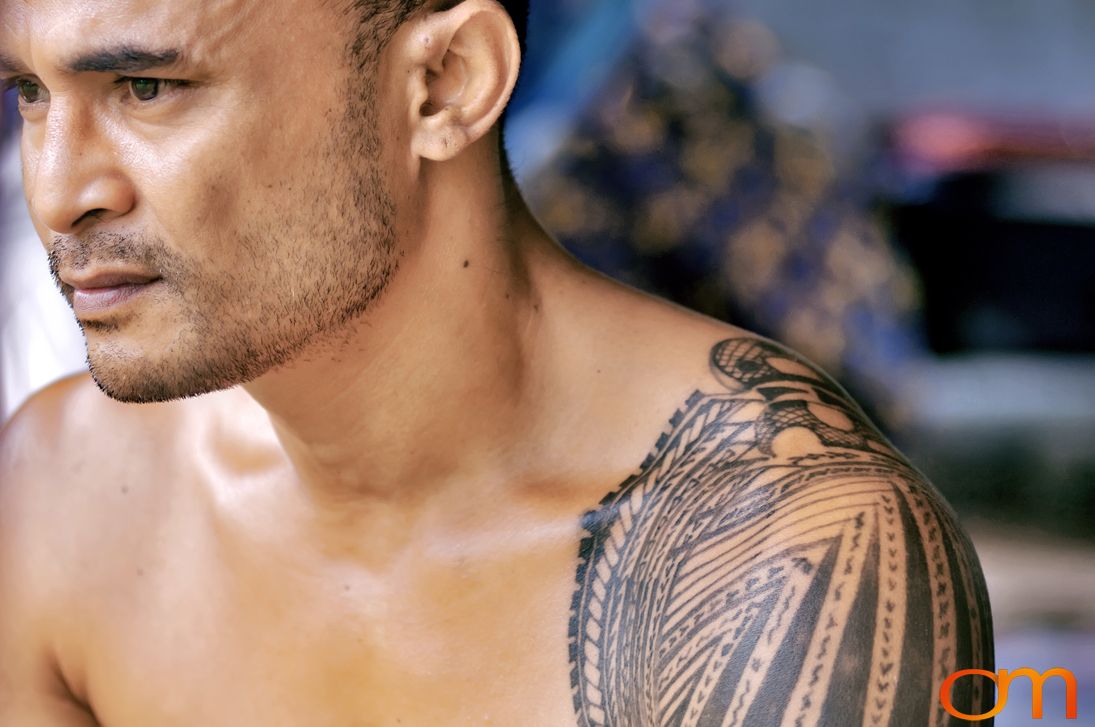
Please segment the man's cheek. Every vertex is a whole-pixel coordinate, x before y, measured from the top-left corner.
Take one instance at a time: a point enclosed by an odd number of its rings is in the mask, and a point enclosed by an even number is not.
[[[208,253],[209,239],[220,234],[229,234],[240,223],[238,211],[241,192],[238,185],[218,175],[205,175],[202,166],[198,165],[182,178],[156,178],[144,183],[146,208],[150,214],[150,221],[156,228],[147,231],[162,234],[171,244],[190,256],[201,256]]]

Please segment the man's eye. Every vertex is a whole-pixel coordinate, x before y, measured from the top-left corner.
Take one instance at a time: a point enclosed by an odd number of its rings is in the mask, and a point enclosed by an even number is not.
[[[49,98],[48,93],[45,88],[38,83],[34,81],[26,79],[21,79],[15,82],[17,93],[21,102],[25,104],[37,104],[45,101]]]
[[[121,86],[127,86],[129,96],[137,102],[144,103],[156,100],[168,90],[186,88],[190,83],[186,81],[139,77],[121,77],[116,83]]]
[[[158,79],[142,78],[133,78],[128,81],[132,95],[136,100],[144,102],[153,100],[159,96],[161,88],[163,82]]]

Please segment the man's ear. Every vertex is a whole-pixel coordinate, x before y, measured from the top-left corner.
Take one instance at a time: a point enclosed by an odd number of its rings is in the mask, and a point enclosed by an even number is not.
[[[448,10],[429,12],[409,20],[396,36],[394,50],[405,63],[411,130],[412,154],[425,159],[443,161],[453,158],[488,133],[501,116],[516,84],[520,63],[520,45],[512,20],[497,0],[464,0]]]

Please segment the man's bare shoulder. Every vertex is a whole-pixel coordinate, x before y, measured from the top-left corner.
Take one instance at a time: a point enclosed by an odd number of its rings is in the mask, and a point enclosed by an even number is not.
[[[0,526],[5,544],[29,556],[39,554],[42,560],[40,575],[58,571],[59,579],[71,580],[74,574],[88,570],[72,568],[93,545],[96,557],[110,556],[107,550],[119,532],[136,525],[151,503],[153,489],[134,486],[135,481],[148,478],[159,467],[162,476],[173,455],[162,447],[185,420],[179,405],[130,406],[113,401],[101,393],[87,374],[63,379],[32,396],[0,432]]]
[[[27,474],[41,483],[51,481],[56,486],[97,483],[125,473],[132,473],[147,463],[164,475],[164,465],[172,464],[172,460],[184,460],[209,437],[200,436],[224,424],[225,419],[249,417],[258,406],[240,389],[218,392],[200,397],[160,403],[134,404],[118,402],[103,394],[88,374],[80,374],[56,382],[33,395],[0,431],[0,452],[4,466]],[[216,432],[230,441],[233,433],[230,427]]]
[[[9,541],[23,533],[31,551],[45,553],[58,567],[71,568],[82,553],[94,552],[97,558],[108,556],[113,546],[124,552],[145,528],[155,527],[156,513],[194,468],[203,442],[210,440],[225,407],[216,395],[210,398],[141,405],[120,403],[102,394],[87,374],[66,378],[35,394],[0,432],[0,519]]]
[[[84,638],[85,611],[95,599],[117,591],[118,579],[110,589],[100,584],[123,566],[137,539],[136,530],[149,508],[140,502],[125,502],[117,474],[135,466],[133,453],[142,451],[142,422],[133,422],[117,403],[105,398],[86,375],[67,378],[33,395],[0,432],[0,592],[4,599],[0,629],[0,648],[5,666],[0,671],[0,714],[4,720],[51,719],[51,724],[95,724],[88,713],[76,703],[71,688],[83,681],[76,657]]]
[[[47,447],[64,443],[55,439],[71,436],[83,439],[101,433],[105,444],[113,439],[106,430],[108,426],[138,427],[153,418],[160,418],[186,404],[182,402],[136,406],[115,401],[102,393],[88,373],[80,373],[59,380],[33,394],[12,417],[3,430],[5,438],[21,439],[28,434],[53,434],[54,442],[42,442]]]
[[[709,343],[704,358],[710,375],[677,413],[640,471],[587,515],[571,634],[578,709],[590,725],[607,713],[611,722],[745,724],[755,723],[920,725],[948,723],[935,697],[944,678],[958,669],[992,667],[991,625],[983,580],[972,548],[940,495],[883,437],[846,393],[817,367],[784,346],[745,332],[729,330]],[[969,684],[953,701],[968,707],[991,701],[991,691]]]
[[[81,374],[61,380],[36,393],[16,413],[0,433],[0,465],[21,490],[35,490],[53,498],[71,492],[94,487],[124,472],[132,472],[147,460],[162,460],[168,453],[152,446],[169,441],[184,427],[193,405],[186,402],[145,405],[129,405],[112,400],[99,391],[89,375]]]

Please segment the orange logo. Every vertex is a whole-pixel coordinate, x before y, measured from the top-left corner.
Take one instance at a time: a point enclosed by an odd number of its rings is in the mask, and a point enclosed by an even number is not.
[[[1000,670],[998,675],[986,670],[974,669],[961,670],[947,677],[942,684],[939,695],[942,706],[951,716],[970,721],[983,721],[996,716],[1007,706],[1009,686],[1012,680],[1018,677],[1028,677],[1032,684],[1032,719],[1043,719],[1043,689],[1045,681],[1052,677],[1058,677],[1064,680],[1066,687],[1066,711],[1065,718],[1070,720],[1077,719],[1077,683],[1074,674],[1067,669],[1056,668],[1040,673],[1028,668],[1012,670]],[[961,677],[977,675],[990,679],[997,685],[998,701],[995,707],[989,712],[979,715],[971,715],[960,712],[953,706],[951,691],[955,682]]]

